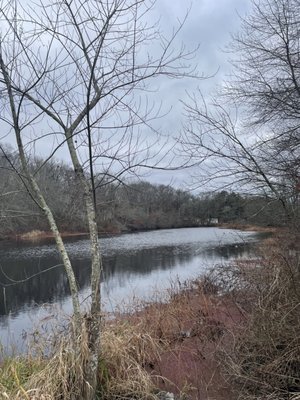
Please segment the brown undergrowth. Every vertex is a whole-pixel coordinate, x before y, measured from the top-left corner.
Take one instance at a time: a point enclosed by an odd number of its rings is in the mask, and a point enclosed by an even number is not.
[[[282,227],[265,226],[249,224],[237,223],[220,223],[222,224],[218,224],[218,227],[222,229],[234,229],[244,231],[264,232],[269,233],[277,233],[281,231],[284,231],[284,228]]]
[[[168,345],[160,355],[159,359],[153,359],[148,366],[148,370],[162,377],[154,380],[155,384],[162,389],[174,392],[179,396],[194,399],[230,399],[269,400],[300,399],[300,242],[298,233],[289,234],[285,232],[266,240],[261,247],[258,258],[250,260],[243,260],[234,264],[217,267],[207,276],[199,280],[183,284],[178,283],[177,288],[171,291],[169,301],[165,304],[153,304],[133,316],[129,323],[138,323],[155,338],[167,341]]]
[[[101,345],[102,349],[99,372],[99,399],[163,399],[163,393],[170,392],[174,393],[177,399],[230,399],[230,389],[222,377],[219,364],[215,357],[216,351],[224,340],[225,332],[236,322],[242,322],[244,318],[240,310],[227,297],[218,294],[218,287],[208,278],[183,284],[179,282],[170,289],[168,301],[164,303],[158,302],[149,305],[141,304],[143,309],[130,314],[119,316],[113,320],[106,320],[103,325]],[[77,344],[78,351],[74,352],[73,338],[65,334],[57,342],[52,355],[43,356],[41,336],[38,345],[38,350],[32,348],[36,358],[28,357],[8,360],[1,366],[0,391],[0,399],[42,399],[49,400],[64,399],[68,400],[81,399],[81,391],[84,384],[83,368],[86,361],[86,334],[84,330]]]
[[[219,286],[208,277],[184,283],[179,282],[170,290],[169,299],[166,303],[155,303],[146,307],[140,312],[129,317],[128,323],[138,326],[140,330],[149,333],[151,337],[164,343],[164,347],[157,357],[153,356],[148,359],[146,368],[153,377],[153,381],[160,390],[174,393],[177,398],[188,399],[230,399],[232,395],[230,387],[225,380],[221,372],[220,363],[216,356],[218,350],[226,341],[227,333],[232,330],[232,326],[244,324],[244,316],[240,309],[226,294],[224,295],[219,292]]]
[[[54,238],[53,232],[37,230],[33,230],[28,232],[16,235],[12,237],[9,238],[11,239],[15,239],[25,241],[29,241],[33,242],[42,240],[43,239],[47,239]],[[88,235],[88,233],[82,232],[71,232],[63,231],[61,234],[62,237],[71,237],[84,236]]]
[[[300,261],[299,252],[300,248],[299,237],[295,234],[268,239],[261,250],[262,256],[259,261],[245,262],[219,270],[215,277],[220,282],[227,293],[231,293],[232,299],[243,311],[246,316],[246,323],[242,329],[233,331],[232,339],[218,354],[235,393],[234,398],[252,400],[259,399],[263,400],[300,399]]]
[[[43,355],[41,342],[36,352],[34,345],[31,350],[35,354],[34,358],[29,356],[7,359],[3,362],[0,368],[0,399],[23,400],[77,400],[84,399],[84,389],[86,385],[84,378],[84,369],[88,359],[88,337],[87,332],[83,323],[81,336],[75,340],[73,336],[65,332],[57,340],[51,354]],[[161,345],[149,335],[143,335],[131,326],[124,323],[103,326],[101,343],[102,347],[101,358],[99,362],[99,385],[97,399],[156,399],[155,387],[150,376],[144,368],[149,352],[153,355],[158,353]]]
[[[169,291],[167,301],[159,301],[149,304],[142,304],[133,312],[116,316],[113,320],[103,318],[98,399],[165,399],[164,393],[173,392],[176,399],[207,400],[228,400],[245,399],[249,400],[300,399],[300,293],[299,242],[297,238],[284,236],[278,239],[267,239],[262,249],[260,258],[219,267],[214,270],[206,277],[185,283],[177,282]],[[84,376],[83,369],[86,359],[86,333],[84,329],[76,347],[80,350],[75,353],[73,339],[65,334],[58,340],[53,354],[45,356],[42,351],[36,352],[35,358],[29,357],[7,360],[1,365],[0,388],[0,399],[51,400],[62,399],[71,400],[80,399]]]

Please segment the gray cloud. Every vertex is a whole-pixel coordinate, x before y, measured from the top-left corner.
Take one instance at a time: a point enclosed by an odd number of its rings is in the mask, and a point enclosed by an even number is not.
[[[239,14],[243,15],[249,8],[250,0],[194,0],[190,5],[182,0],[157,0],[151,15],[154,22],[159,17],[162,32],[167,37],[172,33],[174,26],[178,26],[178,20],[182,21],[190,7],[190,11],[185,24],[179,34],[176,43],[178,47],[183,42],[188,49],[192,49],[200,45],[191,64],[197,64],[198,73],[208,76],[214,74],[213,78],[202,80],[188,79],[177,80],[161,79],[154,84],[154,93],[148,94],[149,99],[158,105],[162,100],[163,104],[163,112],[171,110],[165,117],[154,123],[155,128],[159,130],[164,134],[168,134],[173,137],[181,128],[183,122],[182,107],[179,99],[186,99],[186,92],[193,92],[198,86],[206,97],[212,92],[217,84],[221,82],[230,67],[227,60],[228,55],[221,51],[230,38],[230,33],[239,30]],[[189,177],[190,172],[185,170],[175,172],[153,172],[146,178],[153,182],[166,184],[172,183],[180,187]],[[34,149],[36,153],[44,157],[48,156],[57,143],[56,139],[37,142]],[[69,161],[67,151],[62,147],[55,156]],[[3,140],[14,143],[11,135]],[[147,135],[151,135],[148,130],[143,129],[143,133],[147,131]],[[142,97],[147,94],[142,93]]]

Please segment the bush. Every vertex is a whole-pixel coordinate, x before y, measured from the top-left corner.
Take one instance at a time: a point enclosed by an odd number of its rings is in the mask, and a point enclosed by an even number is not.
[[[240,333],[234,333],[230,351],[223,352],[226,370],[239,395],[244,399],[299,399],[300,393],[300,274],[299,239],[291,236],[289,240],[281,237],[276,240],[270,238],[264,247],[262,259],[253,263],[243,263],[223,270],[220,278],[223,282],[223,286],[235,299],[244,310],[247,315],[246,323]]]

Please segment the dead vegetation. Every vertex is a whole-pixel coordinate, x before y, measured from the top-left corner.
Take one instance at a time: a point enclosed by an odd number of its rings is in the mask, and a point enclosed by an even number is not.
[[[84,379],[84,367],[88,360],[89,353],[88,348],[88,338],[83,326],[81,337],[77,339],[76,347],[74,344],[74,338],[68,334],[62,335],[54,350],[52,355],[46,357],[41,354],[33,359],[27,356],[18,358],[8,359],[1,365],[0,392],[0,399],[23,400],[72,400],[85,398],[83,391],[86,386]],[[105,399],[131,399],[136,398],[155,399],[155,388],[151,377],[146,371],[144,367],[147,363],[148,354],[159,354],[161,346],[159,342],[154,340],[150,335],[141,334],[139,330],[125,323],[104,325],[101,343],[102,348],[99,372],[99,383],[98,398]]]
[[[21,234],[19,237],[21,240],[26,240],[33,241],[46,236],[46,232],[45,231],[37,230],[33,230],[26,233]]]
[[[216,399],[231,399],[231,389],[222,376],[219,362],[215,356],[219,347],[224,340],[224,336],[231,327],[234,321],[241,321],[243,316],[235,304],[228,299],[227,295],[220,295],[219,286],[209,277],[198,280],[174,283],[169,292],[169,298],[165,303],[157,302],[146,306],[143,310],[128,317],[128,323],[138,326],[141,331],[149,333],[154,339],[164,344],[157,358],[153,353],[148,359],[147,370],[151,373],[154,383],[160,390],[174,393],[177,399]]]
[[[300,286],[299,243],[298,238],[285,235],[276,239],[272,238],[265,241],[259,258],[219,267],[203,278],[190,282],[173,284],[165,302],[157,301],[151,304],[139,304],[136,311],[103,322],[98,380],[99,381],[97,398],[105,400],[136,399],[164,399],[161,393],[173,392],[176,399],[253,400],[300,400]],[[85,386],[83,370],[89,353],[86,331],[84,327],[75,347],[73,338],[65,332],[56,339],[55,350],[52,354],[44,355],[40,336],[37,349],[32,348],[32,356],[4,360],[0,368],[0,399],[24,400],[72,400],[84,398],[81,390]],[[43,346],[49,348],[49,342]]]
[[[246,316],[246,323],[244,327],[238,326],[233,329],[231,342],[222,349],[221,360],[230,382],[234,385],[236,394],[235,398],[251,400],[258,399],[283,399],[300,399],[300,273],[299,240],[296,236],[290,237],[282,236],[276,239],[269,239],[262,248],[262,259],[247,263],[243,263],[225,268],[215,276],[241,309]]]
[[[231,308],[223,299],[216,297],[216,288],[208,278],[202,282],[197,280],[186,283],[177,282],[170,290],[168,301],[164,303],[158,302],[147,305],[140,311],[118,316],[117,319],[104,321],[101,340],[101,359],[99,365],[99,375],[98,398],[106,400],[118,399],[162,399],[166,392],[173,392],[177,399],[205,399],[212,395],[214,399],[222,399],[225,393],[228,399],[228,389],[220,374],[219,366],[214,360],[215,351],[222,338],[226,324],[230,324],[235,313],[241,314],[235,307]],[[31,400],[35,399],[56,400],[74,400],[83,398],[82,389],[85,385],[83,372],[88,352],[88,342],[84,328],[77,344],[74,348],[74,338],[64,332],[57,343],[52,355],[43,355],[42,336],[39,336],[37,352],[33,346],[31,352],[39,355],[35,358],[29,357],[8,360],[1,366],[0,399]],[[49,349],[49,343],[45,346]],[[30,359],[32,364],[28,364]],[[218,390],[222,395],[218,395]]]

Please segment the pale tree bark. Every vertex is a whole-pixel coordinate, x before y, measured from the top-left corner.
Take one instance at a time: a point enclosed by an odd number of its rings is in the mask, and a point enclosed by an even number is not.
[[[160,116],[160,109],[140,100],[155,77],[174,78],[198,77],[190,63],[194,52],[174,44],[183,22],[172,33],[168,40],[160,34],[157,24],[149,25],[146,16],[155,4],[150,0],[114,0],[104,1],[66,0],[31,3],[22,6],[17,2],[0,0],[0,12],[5,25],[0,35],[2,75],[0,81],[10,105],[5,111],[10,117],[10,126],[14,129],[24,172],[30,185],[32,195],[47,217],[63,259],[72,291],[75,320],[84,322],[89,336],[89,361],[85,367],[86,386],[84,398],[93,399],[96,391],[98,362],[100,351],[100,319],[101,305],[100,280],[102,265],[98,239],[94,177],[94,162],[100,164],[100,173],[104,171],[106,175],[120,180],[123,174],[136,170],[139,166],[161,168],[158,164],[163,158],[163,145],[158,152],[158,162],[151,153],[151,146],[158,143],[159,132],[151,126],[151,121]],[[48,157],[49,160],[62,145],[67,147],[79,185],[79,190],[85,201],[85,211],[89,229],[91,257],[91,307],[86,319],[81,318],[78,297],[78,291],[71,265],[52,214],[47,205],[33,175],[27,167],[21,132],[29,129],[37,131],[40,124],[43,128],[47,125],[49,131],[45,136],[52,136],[61,141]],[[38,141],[44,136],[41,132],[33,141]],[[139,130],[140,125],[146,127],[144,135]],[[151,143],[149,132],[156,137]],[[89,173],[85,169],[85,165],[89,165]],[[88,157],[83,154],[88,148]],[[0,117],[7,123],[8,118]]]
[[[34,177],[28,167],[21,136],[21,130],[19,126],[19,120],[12,89],[10,78],[7,72],[2,56],[1,49],[1,44],[0,46],[0,66],[8,94],[10,107],[13,121],[13,125],[18,147],[19,156],[23,171],[22,172],[28,181],[28,186],[29,192],[36,203],[44,213],[48,221],[51,230],[54,236],[56,244],[61,256],[68,279],[72,301],[75,320],[76,334],[79,334],[80,330],[80,318],[81,316],[79,299],[78,294],[78,289],[73,269],[67,252],[53,215],[45,200],[45,199]]]
[[[91,353],[89,365],[87,365],[86,376],[86,380],[88,384],[84,390],[84,395],[87,400],[94,398],[97,385],[97,377],[99,357],[100,348],[101,306],[100,281],[102,268],[102,262],[99,245],[98,234],[98,229],[96,219],[96,215],[95,204],[93,200],[93,193],[92,186],[86,178],[81,164],[78,158],[70,131],[66,131],[67,142],[75,172],[80,182],[83,191],[89,230],[91,254],[91,307],[90,314],[85,322],[89,341],[88,345]]]

